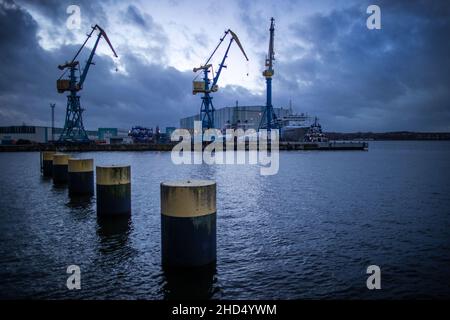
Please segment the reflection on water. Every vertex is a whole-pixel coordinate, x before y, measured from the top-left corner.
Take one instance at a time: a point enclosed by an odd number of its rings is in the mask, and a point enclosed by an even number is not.
[[[39,167],[39,153],[0,153],[0,298],[169,299],[211,298],[215,299],[378,298],[449,298],[450,256],[450,142],[371,142],[369,152],[280,152],[280,171],[274,176],[261,176],[258,165],[174,165],[168,152],[95,152],[82,154],[95,159],[95,165],[126,163],[132,165],[132,217],[97,218],[95,197],[69,197],[67,186],[54,186],[52,180],[42,178]],[[217,266],[210,270],[186,270],[174,272],[161,269],[161,239],[160,182],[179,179],[212,179],[217,181]],[[66,288],[66,267],[73,264],[80,265],[82,272],[82,290],[70,291]],[[366,290],[366,267],[372,264],[380,265],[382,272],[382,290]]]
[[[59,192],[65,192],[67,189],[67,184],[63,183],[55,183],[52,181],[51,180],[52,184],[52,187],[54,191]]]
[[[163,267],[163,275],[165,279],[163,287],[164,298],[168,300],[181,299],[191,299],[195,300],[200,299],[210,299],[218,288],[213,289],[213,285],[216,280],[216,263],[207,266],[195,268],[171,268]]]
[[[40,177],[43,182],[48,182],[52,181],[52,177],[50,176],[45,176],[41,175],[41,177]]]
[[[93,196],[89,195],[73,195],[69,197],[69,201],[65,204],[70,208],[75,209],[87,209],[92,207],[93,203]]]
[[[120,216],[118,217],[97,217],[97,234],[102,242],[104,241],[108,241],[111,239],[120,239],[126,241],[128,237],[130,229],[131,221],[131,216],[126,216],[122,217]]]
[[[101,246],[99,251],[106,252],[113,252],[116,250],[122,249],[128,243],[131,221],[131,216],[115,216],[113,217],[97,217],[97,234],[99,238]]]

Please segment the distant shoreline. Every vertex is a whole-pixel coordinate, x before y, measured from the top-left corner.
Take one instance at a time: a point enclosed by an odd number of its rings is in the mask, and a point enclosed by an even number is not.
[[[77,144],[57,145],[50,143],[33,143],[17,145],[0,145],[0,152],[21,152],[44,151],[75,152],[99,152],[120,151],[124,152],[135,151],[171,151],[176,144],[174,141],[173,143],[166,143],[116,144]],[[355,142],[386,141],[450,141],[450,133],[422,133],[400,132],[393,132],[391,133],[326,133],[331,141]],[[286,142],[280,141],[279,150],[317,150],[313,146],[307,147],[301,147],[302,143],[296,142]],[[344,150],[345,146],[340,148],[334,148],[337,150]]]
[[[326,136],[331,140],[345,140],[384,141],[425,141],[446,140],[450,140],[450,132],[419,132],[400,131],[396,132],[384,132],[380,133],[368,132],[341,133],[335,132],[325,132]]]

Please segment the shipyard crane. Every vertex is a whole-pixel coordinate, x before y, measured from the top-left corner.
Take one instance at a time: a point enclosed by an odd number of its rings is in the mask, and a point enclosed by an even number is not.
[[[272,102],[272,76],[274,75],[273,62],[275,60],[274,47],[274,32],[275,28],[274,19],[272,16],[271,20],[269,45],[268,54],[265,60],[265,65],[266,69],[262,73],[266,80],[266,104],[263,115],[260,122],[259,129],[265,128],[270,131],[272,129],[277,128],[276,123],[276,116],[274,113]]]
[[[102,37],[105,39],[114,54],[115,57],[118,57],[108,37],[103,29],[99,26],[95,25],[87,36],[87,38],[84,42],[71,61],[58,66],[59,70],[65,70],[57,81],[57,90],[59,94],[68,91],[66,115],[64,127],[63,131],[60,136],[59,142],[73,142],[84,143],[89,142],[89,140],[83,124],[82,115],[83,110],[80,104],[80,96],[76,93],[81,90],[82,90],[84,82],[89,71],[90,66],[94,64],[92,61],[99,42]],[[96,41],[87,61],[82,71],[81,70],[80,63],[76,59],[96,29],[99,31]],[[67,79],[62,79],[68,70],[69,74]],[[77,70],[79,74],[78,79],[76,74]]]
[[[218,91],[218,82],[222,69],[227,67],[224,65],[230,48],[234,40],[239,47],[247,61],[249,60],[236,34],[232,30],[228,29],[220,40],[219,43],[204,64],[197,68],[193,68],[194,73],[195,72],[203,71],[203,77],[202,81],[196,81],[196,79],[199,75],[194,78],[193,85],[193,94],[203,93],[200,114],[200,118],[204,129],[209,129],[214,127],[214,107],[212,101],[211,93]],[[222,60],[215,75],[210,61],[228,34],[230,34],[231,38]],[[208,73],[212,71],[212,79],[209,79]]]

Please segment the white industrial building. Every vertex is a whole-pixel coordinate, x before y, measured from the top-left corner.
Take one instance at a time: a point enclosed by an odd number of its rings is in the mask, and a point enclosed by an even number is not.
[[[220,129],[224,129],[232,127],[238,127],[245,130],[250,128],[257,130],[261,121],[266,106],[239,106],[238,105],[231,107],[225,107],[214,111],[214,127]],[[194,121],[200,121],[200,114],[180,119],[180,128],[187,129],[194,129]],[[275,115],[279,118],[289,115],[291,111],[285,108],[273,108]]]

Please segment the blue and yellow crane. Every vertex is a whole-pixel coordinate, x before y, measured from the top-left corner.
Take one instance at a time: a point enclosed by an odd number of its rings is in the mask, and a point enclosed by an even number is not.
[[[214,112],[215,110],[212,101],[211,93],[218,91],[218,82],[221,72],[224,67],[226,68],[225,63],[231,44],[235,41],[239,47],[247,61],[249,60],[236,34],[232,30],[228,29],[220,40],[219,43],[204,64],[197,68],[192,69],[194,72],[203,71],[203,79],[200,81],[196,81],[197,75],[193,82],[193,94],[203,93],[200,115],[200,119],[202,122],[203,129],[207,129],[214,128]],[[228,34],[230,34],[231,38],[223,58],[215,75],[210,61]],[[209,79],[209,73],[212,72],[212,79]]]
[[[104,30],[96,24],[87,36],[87,38],[72,60],[57,67],[61,70],[65,70],[57,81],[57,91],[60,93],[69,92],[67,99],[67,107],[64,128],[59,138],[59,142],[69,142],[84,143],[89,142],[88,136],[84,128],[82,117],[83,110],[80,104],[80,96],[76,93],[82,89],[82,88],[90,67],[93,63],[92,60],[101,37],[105,39],[113,52],[115,57],[118,57]],[[81,73],[80,63],[76,59],[96,29],[99,31],[96,41],[82,72]],[[68,70],[69,72],[69,79],[62,79]],[[80,74],[77,82],[76,70]]]
[[[266,80],[266,105],[260,122],[259,129],[263,128],[269,130],[278,128],[276,124],[276,116],[274,113],[272,102],[272,76],[274,75],[273,62],[275,60],[274,45],[274,32],[275,28],[274,19],[272,16],[271,20],[269,45],[268,54],[265,60],[265,65],[266,69],[262,72]]]

